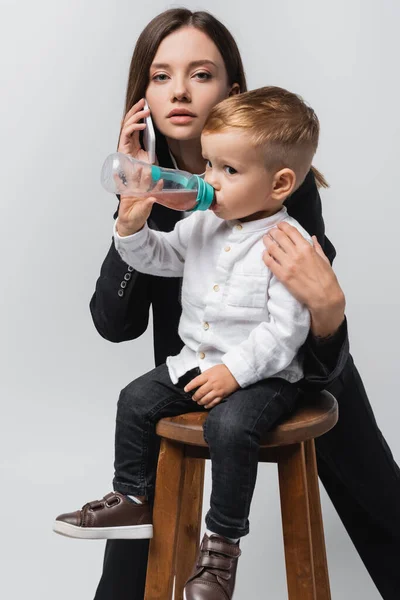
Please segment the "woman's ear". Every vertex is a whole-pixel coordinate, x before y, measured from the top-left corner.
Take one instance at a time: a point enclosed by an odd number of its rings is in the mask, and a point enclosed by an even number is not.
[[[240,87],[238,83],[234,83],[229,92],[228,97],[230,97],[235,95],[240,94]]]
[[[293,170],[288,168],[284,168],[279,171],[274,175],[272,195],[274,199],[278,200],[283,202],[286,198],[290,196],[295,188],[296,184],[296,175]]]

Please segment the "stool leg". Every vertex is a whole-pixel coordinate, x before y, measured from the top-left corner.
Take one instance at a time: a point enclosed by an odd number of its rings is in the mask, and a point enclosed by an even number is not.
[[[288,593],[289,600],[316,600],[311,530],[309,508],[304,445],[302,443],[278,448],[277,453],[284,543]]]
[[[305,441],[305,451],[310,512],[314,566],[314,570],[316,586],[316,596],[317,600],[331,600],[329,577],[324,534],[320,498],[317,467],[314,440]]]
[[[150,540],[149,556],[146,579],[146,584],[144,600],[171,600],[174,575],[174,563],[182,486],[183,478],[184,446],[162,438],[160,448],[157,472],[155,496],[153,512],[153,519],[154,537]]]
[[[196,559],[200,538],[203,495],[205,460],[186,457],[184,463],[184,480],[181,501],[181,506],[178,529],[178,537],[176,554],[175,559],[175,587],[174,600],[182,600],[184,586],[190,575]]]

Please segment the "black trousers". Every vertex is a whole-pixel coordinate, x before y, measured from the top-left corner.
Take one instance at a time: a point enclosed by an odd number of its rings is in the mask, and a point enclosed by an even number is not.
[[[231,538],[239,538],[249,534],[249,519],[250,507],[256,482],[260,441],[265,434],[273,428],[278,421],[289,416],[294,409],[299,395],[297,386],[281,378],[272,377],[237,390],[208,411],[208,416],[204,426],[204,437],[209,447],[212,467],[212,487],[209,510],[205,520],[208,529],[220,535]],[[196,404],[192,399],[192,393],[184,392],[183,387],[201,372],[198,368],[192,369],[181,378],[176,385],[172,383],[166,364],[162,364],[129,384],[120,394],[116,420],[114,489],[120,493],[146,497],[151,501],[154,495],[160,440],[156,433],[156,423],[163,418],[192,412],[207,411],[204,407]]]
[[[400,471],[377,425],[362,382],[350,356],[343,371],[330,390],[338,400],[340,415],[339,422],[330,432],[316,440],[318,466],[320,478],[348,533],[375,584],[384,600],[400,600]],[[113,540],[107,542],[102,575],[94,600],[143,600],[149,540]],[[353,582],[353,588],[357,594],[357,582]]]

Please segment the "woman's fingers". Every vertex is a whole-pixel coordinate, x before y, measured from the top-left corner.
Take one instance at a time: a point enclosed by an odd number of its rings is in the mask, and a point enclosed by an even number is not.
[[[284,277],[285,273],[284,269],[277,259],[276,259],[271,255],[269,250],[264,250],[262,257],[264,263],[278,279],[278,280],[282,281]]]
[[[293,254],[296,250],[307,249],[309,244],[298,230],[287,222],[277,223],[277,226],[269,230],[267,235],[271,240],[277,244],[288,254]],[[268,239],[266,239],[265,244],[268,248]]]
[[[133,132],[143,130],[147,127],[144,123],[134,123],[124,128],[123,133],[124,137],[129,137]]]
[[[279,224],[268,232],[263,238],[264,245],[265,245],[269,256],[273,257],[280,265],[287,264],[293,264],[314,252],[313,248],[310,244],[295,227],[284,222]],[[324,253],[321,248],[322,255]]]
[[[279,243],[267,234],[263,239],[266,248],[262,256],[264,263],[276,277],[298,301],[306,306],[311,311],[311,329],[315,334],[324,336],[335,331],[344,318],[345,298],[334,272],[317,239],[313,235],[313,246],[304,238],[297,229],[285,222],[278,224],[279,230],[287,236],[287,240],[282,242],[282,238],[279,234],[275,236]],[[288,244],[289,239],[292,245]]]
[[[127,113],[125,116],[125,117],[122,122],[123,123],[126,118],[128,118],[133,114],[139,111],[140,110],[142,110],[145,104],[145,100],[146,99],[142,98],[136,103],[135,103]]]
[[[118,146],[118,151],[126,154],[130,154],[135,157],[141,148],[139,138],[139,131],[143,129],[143,127],[140,127],[139,124],[135,124],[128,130],[122,129]]]
[[[143,99],[135,104],[126,115],[121,124],[120,138],[118,148],[120,152],[132,154],[134,157],[141,149],[139,139],[139,131],[146,129],[146,123],[140,123],[138,122],[150,114],[149,109],[143,110],[144,103],[144,99]]]
[[[297,246],[299,245],[301,246],[308,243],[302,235],[297,229],[297,228],[284,221],[277,224],[277,228],[282,232],[289,238],[293,245]]]
[[[276,227],[270,229],[266,235],[267,240],[266,241],[266,245],[268,248],[268,241],[272,245],[277,245],[286,253],[291,253],[295,248],[294,244],[287,234]]]
[[[122,131],[121,133],[119,145],[119,151],[123,151],[123,153],[128,153],[132,155],[132,156],[136,156],[140,149],[141,149],[139,137],[139,132],[145,130],[146,124],[136,123],[130,126]],[[128,152],[125,151],[128,150]]]
[[[287,253],[283,247],[269,233],[263,237],[263,242],[266,247],[266,251],[270,257],[274,258],[276,262],[280,264],[284,257]]]
[[[330,264],[329,258],[327,257],[322,248],[316,236],[312,236],[314,247],[318,255],[329,264]]]
[[[148,109],[137,112],[134,113],[128,117],[128,114],[125,118],[123,122],[123,126],[124,128],[136,123],[142,119],[150,115],[150,111],[151,110]],[[144,122],[143,125],[145,125]]]

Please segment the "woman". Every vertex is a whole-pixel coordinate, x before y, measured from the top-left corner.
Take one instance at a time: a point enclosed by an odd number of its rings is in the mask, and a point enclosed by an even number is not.
[[[284,227],[265,240],[264,261],[296,297],[307,305],[311,315],[312,329],[305,347],[305,385],[314,389],[326,387],[334,394],[340,405],[339,425],[316,442],[319,473],[325,487],[370,574],[384,599],[395,600],[400,596],[399,558],[400,522],[400,472],[377,426],[363,386],[349,353],[343,293],[329,264],[335,256],[335,250],[325,236],[319,194],[311,171],[301,187],[287,202],[288,212],[319,240],[314,249],[305,246],[290,227]],[[159,164],[165,167],[177,167],[195,173],[204,172],[205,162],[201,155],[200,132],[210,108],[224,97],[247,90],[240,54],[233,38],[223,25],[207,13],[193,13],[184,9],[173,9],[159,15],[147,26],[138,39],[130,69],[125,109],[118,150],[146,160],[148,155],[141,149],[140,134],[144,127],[140,122],[147,113],[143,109],[145,95],[150,105],[157,132],[156,152]],[[180,280],[138,274],[124,264],[112,245],[102,267],[90,307],[95,325],[101,335],[110,341],[119,342],[139,337],[147,329],[150,306],[153,312],[155,359],[156,365],[164,362],[167,355],[178,353],[182,344],[178,334]],[[139,600],[143,598],[148,546],[145,540],[107,541],[103,575],[95,595],[97,600]],[[150,227],[169,231],[182,214],[155,204],[149,219]],[[190,119],[170,119],[169,112],[174,108],[185,109],[193,115]],[[140,203],[133,198],[131,204],[124,201],[124,210],[140,210]]]

